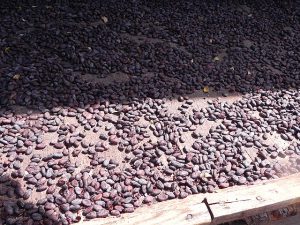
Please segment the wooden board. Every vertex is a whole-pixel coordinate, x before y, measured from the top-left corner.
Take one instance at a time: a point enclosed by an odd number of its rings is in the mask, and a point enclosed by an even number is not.
[[[293,223],[293,221],[300,217],[300,203],[296,204],[290,205],[286,207],[282,208],[278,210],[274,210],[269,212],[264,212],[257,215],[252,216],[245,218],[245,222],[246,221],[248,225],[269,225],[280,224],[284,225],[284,224],[288,225],[289,223]]]
[[[257,214],[282,208],[289,205],[294,204],[300,201],[300,174],[297,174],[276,180],[250,186],[245,186],[238,189],[230,189],[216,193],[207,196],[206,201],[212,213],[212,220],[214,224],[222,223],[240,219]]]
[[[203,203],[205,196],[203,193],[198,195],[190,196],[184,199],[176,199],[160,203],[155,204],[150,206],[145,206],[137,209],[134,213],[130,214],[124,214],[118,218],[110,218],[94,220],[92,221],[82,222],[82,224],[87,225],[108,225],[112,224],[117,225],[156,225],[160,224],[167,225],[197,225],[195,224],[207,225],[211,223],[211,217],[205,203]]]
[[[298,215],[292,216],[284,219],[282,220],[272,222],[268,224],[265,225],[299,225],[300,223],[300,214]]]
[[[300,173],[275,180],[263,182],[250,186],[241,186],[219,190],[215,193],[207,194],[199,194],[190,196],[184,199],[177,199],[138,208],[133,214],[124,214],[119,218],[113,217],[80,222],[84,225],[129,225],[155,225],[159,224],[174,225],[190,225],[195,224],[199,225],[216,224],[228,222],[241,219],[261,213],[283,208],[289,205],[300,202]]]

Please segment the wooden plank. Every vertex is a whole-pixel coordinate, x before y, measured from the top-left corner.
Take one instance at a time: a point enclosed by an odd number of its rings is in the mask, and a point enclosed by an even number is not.
[[[268,225],[299,225],[300,223],[300,214],[286,218],[282,220],[271,222],[273,223],[265,224]]]
[[[295,217],[296,215],[300,215],[299,213],[300,211],[300,203],[298,203],[296,204],[290,205],[286,207],[268,212],[264,212],[257,215],[246,218],[244,219],[246,220],[248,225],[266,225],[281,224],[285,222],[283,221],[288,221],[287,219],[291,217]]]
[[[145,206],[137,209],[134,213],[130,214],[124,214],[118,218],[108,218],[89,221],[82,222],[82,224],[87,225],[107,225],[111,224],[118,225],[146,225],[155,225],[159,224],[170,225],[207,225],[211,223],[211,217],[205,203],[203,203],[205,196],[204,194],[197,194],[199,195],[190,196],[184,199],[176,199],[160,203],[155,204],[150,206]]]
[[[155,225],[159,224],[174,225],[202,225],[223,223],[246,218],[263,212],[267,212],[278,209],[300,202],[300,173],[275,180],[262,182],[251,186],[240,186],[219,190],[215,193],[207,194],[199,194],[190,196],[184,199],[177,199],[138,208],[134,213],[128,214],[124,214],[119,217],[112,217],[80,222],[84,225],[136,225]]]
[[[300,201],[300,173],[275,180],[258,184],[251,186],[246,186],[230,189],[222,190],[218,193],[215,193],[207,196],[206,200],[212,214],[214,224],[222,223],[236,220],[261,213],[282,208],[289,205],[294,204]]]

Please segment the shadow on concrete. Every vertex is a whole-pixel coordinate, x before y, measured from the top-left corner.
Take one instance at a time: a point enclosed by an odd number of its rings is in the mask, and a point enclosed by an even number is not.
[[[48,206],[43,205],[47,199],[41,199],[35,204],[31,203],[30,199],[31,191],[30,189],[25,189],[19,182],[16,178],[12,178],[8,175],[0,175],[0,213],[1,217],[0,220],[0,224],[14,224],[18,225],[29,224],[59,224],[58,215],[55,211],[46,207]]]
[[[286,2],[267,1],[259,4],[255,1],[245,1],[242,5],[233,1],[228,5],[219,1],[211,2],[190,1],[185,4],[180,1],[174,1],[170,4],[159,3],[155,1],[141,3],[137,1],[121,1],[116,4],[112,1],[90,4],[77,1],[57,5],[57,1],[50,1],[45,4],[39,4],[38,1],[24,2],[5,1],[1,4],[0,53],[0,106],[5,110],[13,106],[25,106],[32,109],[47,109],[59,106],[82,108],[100,101],[108,101],[112,103],[129,103],[134,99],[174,97],[176,95],[186,95],[198,90],[200,94],[204,86],[209,86],[211,90],[235,92],[247,93],[260,89],[277,89],[298,88],[300,83],[299,66],[299,16],[298,9],[293,1]]]

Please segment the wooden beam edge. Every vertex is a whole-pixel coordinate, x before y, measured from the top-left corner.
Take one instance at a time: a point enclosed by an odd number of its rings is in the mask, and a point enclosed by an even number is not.
[[[241,190],[252,189],[255,193],[255,189],[261,190],[261,187],[277,187],[284,183],[293,183],[293,187],[299,187],[299,191],[300,191],[300,172],[292,175],[278,179],[265,181],[248,186],[237,186],[225,189],[220,189],[215,193],[191,195],[184,199],[176,199],[158,203],[149,206],[147,205],[136,209],[135,212],[128,214],[123,214],[119,217],[111,217],[80,222],[79,224],[86,225],[137,225],[141,224],[154,225],[158,224],[187,225],[204,225],[221,223],[245,218],[247,216],[252,216],[264,212],[278,209],[284,205],[292,204],[300,202],[300,192],[296,193],[293,195],[289,194],[288,199],[281,198],[277,203],[275,200],[275,204],[269,205],[264,205],[260,207],[252,209],[251,208],[244,210],[244,208],[237,212],[231,213],[229,210],[227,215],[217,216],[218,214],[213,207],[211,207],[209,200],[217,195],[224,196],[225,201],[229,194],[230,195],[238,194]],[[264,195],[264,193],[259,193],[259,195]]]
[[[298,173],[293,175],[278,179],[269,182],[265,182],[251,186],[247,186],[242,189],[230,190],[210,195],[208,195],[206,199],[207,205],[210,209],[212,213],[212,218],[213,224],[223,223],[237,220],[265,212],[276,210],[300,202],[300,173]]]

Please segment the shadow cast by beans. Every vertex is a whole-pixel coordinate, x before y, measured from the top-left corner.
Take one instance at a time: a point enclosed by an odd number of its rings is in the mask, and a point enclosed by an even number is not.
[[[260,4],[246,1],[242,4],[231,3],[228,7],[219,2],[196,2],[190,1],[183,5],[181,1],[174,1],[169,5],[152,1],[145,3],[137,1],[121,2],[114,6],[110,1],[93,5],[73,1],[56,7],[56,0],[36,5],[10,1],[1,5],[0,52],[0,105],[5,111],[13,106],[24,106],[28,108],[41,110],[61,106],[83,108],[101,101],[108,101],[114,103],[129,103],[137,99],[171,97],[190,94],[198,91],[201,97],[203,88],[207,86],[217,93],[230,92],[252,93],[258,89],[286,89],[299,87],[300,80],[297,45],[299,34],[296,30],[299,25],[299,11],[294,2],[290,2],[281,7],[275,0]],[[226,26],[222,25],[226,20]]]
[[[59,224],[58,215],[51,207],[51,203],[49,201],[46,205],[44,199],[40,199],[36,204],[32,203],[29,199],[31,194],[32,189],[25,189],[19,181],[15,178],[13,178],[8,175],[3,173],[0,177],[0,224],[8,224],[6,225],[14,224],[18,225],[31,224]]]

